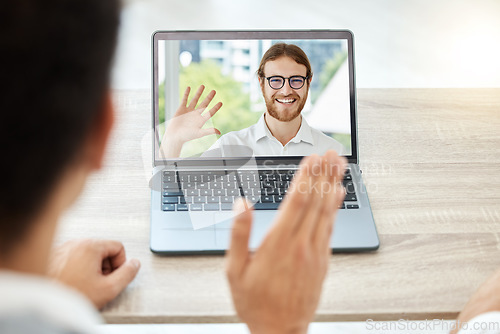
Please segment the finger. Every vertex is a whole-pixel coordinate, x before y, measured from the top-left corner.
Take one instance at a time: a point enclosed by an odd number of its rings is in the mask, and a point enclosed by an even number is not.
[[[198,102],[203,92],[205,87],[202,85],[201,85],[196,92],[189,104],[188,109],[193,110],[195,109]]]
[[[215,114],[222,106],[223,105],[222,102],[219,102],[207,112],[202,115],[206,118],[206,122],[207,121],[212,117],[215,115]]]
[[[210,103],[216,94],[216,92],[217,91],[213,90],[209,92],[209,93],[201,103],[198,108],[202,108],[203,109],[207,107]]]
[[[309,176],[310,194],[309,192],[310,203],[307,211],[297,227],[297,236],[305,241],[312,241],[314,233],[318,226],[318,220],[320,213],[324,207],[328,205],[327,200],[325,197],[326,186],[328,183],[326,173],[327,175],[326,157],[320,157],[318,163],[314,165]]]
[[[232,229],[230,246],[227,255],[226,271],[229,280],[237,279],[243,273],[249,258],[249,246],[248,246],[253,218],[252,211],[244,200],[238,199],[233,207],[233,211],[236,215]]]
[[[320,253],[325,252],[330,253],[330,243],[334,229],[335,222],[338,211],[338,207],[342,202],[344,197],[343,190],[341,190],[342,186],[337,185],[335,189],[339,189],[327,195],[331,198],[331,205],[323,208],[323,210],[320,215],[319,219],[318,227],[316,231],[316,234],[313,238],[313,243],[317,245],[317,249]]]
[[[200,129],[198,133],[198,138],[204,137],[210,135],[221,135],[221,133],[218,129],[214,128],[207,128],[203,129]]]
[[[112,272],[113,269],[112,266],[111,262],[109,258],[105,258],[102,262],[102,272],[105,276],[106,275]]]
[[[311,171],[311,167],[315,162],[318,157],[314,154],[303,159],[299,170],[294,177],[288,193],[280,206],[277,220],[276,229],[281,230],[279,234],[286,238],[291,235],[302,218],[307,208],[309,201],[308,197],[309,187],[309,174]]]
[[[120,292],[124,290],[129,283],[134,279],[138,272],[140,268],[140,264],[139,260],[135,259],[130,259],[114,270],[113,272],[106,276],[106,279],[109,283],[112,288],[110,292],[110,300],[114,299]]]
[[[102,260],[109,258],[112,269],[118,268],[120,266],[126,261],[126,256],[125,249],[122,243],[118,241],[110,240],[98,240],[97,242],[100,247],[101,257]]]
[[[187,104],[191,88],[188,86],[185,91],[182,99],[181,105],[185,107],[186,105],[187,107]]]
[[[329,191],[325,195],[330,205],[323,207],[320,215],[318,228],[314,237],[315,243],[317,243],[320,251],[325,250],[326,249],[329,253],[329,244],[331,239],[331,235],[333,231],[333,227],[338,210],[338,207],[342,204],[345,194],[342,182],[346,163],[345,158],[339,157],[334,151],[329,151],[325,156],[327,161],[328,169],[328,182],[330,185]]]

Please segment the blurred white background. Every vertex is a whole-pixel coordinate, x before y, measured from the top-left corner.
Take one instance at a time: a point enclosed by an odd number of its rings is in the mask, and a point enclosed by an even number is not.
[[[301,0],[255,0],[249,1],[233,0],[127,0],[124,4],[119,42],[113,77],[113,88],[132,89],[151,88],[151,57],[150,36],[156,30],[210,30],[259,29],[349,29],[354,32],[357,81],[358,88],[405,87],[500,87],[500,0],[352,0],[348,1],[332,0],[305,1]]]

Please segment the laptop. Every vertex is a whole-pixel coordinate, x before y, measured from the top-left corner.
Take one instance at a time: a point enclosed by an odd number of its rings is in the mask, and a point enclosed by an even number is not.
[[[330,246],[333,252],[375,251],[379,246],[379,239],[359,164],[353,34],[347,30],[304,30],[299,31],[158,31],[152,34],[152,94],[153,168],[151,180],[151,213],[150,248],[152,252],[162,254],[222,254],[229,246],[233,218],[232,205],[237,198],[245,197],[254,208],[254,220],[250,241],[250,249],[257,249],[277,215],[302,158],[312,153],[323,154],[329,148],[348,158],[348,166],[343,180],[347,196],[338,213]],[[282,132],[295,134],[289,142],[273,135]],[[262,61],[264,74],[260,79],[257,73]],[[289,52],[273,58],[273,52]]]

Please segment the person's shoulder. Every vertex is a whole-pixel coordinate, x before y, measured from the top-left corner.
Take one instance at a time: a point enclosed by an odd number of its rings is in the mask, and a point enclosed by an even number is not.
[[[311,127],[311,132],[313,136],[315,144],[318,145],[322,146],[326,146],[334,148],[339,154],[343,154],[345,150],[344,146],[339,142],[333,138],[327,135],[321,131],[317,129]]]
[[[97,311],[85,297],[75,290],[70,289],[61,284],[41,277],[0,270],[0,316],[0,329],[3,325],[14,326],[19,333],[29,333],[31,328],[39,328],[31,333],[65,333],[69,332],[88,333],[95,333],[97,323],[102,323],[102,319]],[[51,307],[47,307],[50,303]]]

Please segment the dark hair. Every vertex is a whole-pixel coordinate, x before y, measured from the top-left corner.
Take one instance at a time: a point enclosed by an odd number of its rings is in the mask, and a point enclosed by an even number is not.
[[[299,47],[293,44],[278,43],[271,46],[262,57],[257,73],[258,77],[262,78],[265,77],[264,70],[265,64],[269,61],[273,61],[284,56],[292,58],[296,62],[305,66],[307,71],[306,76],[310,78],[312,75],[312,69],[308,58],[304,51]]]
[[[119,0],[5,0],[0,3],[0,32],[2,77],[0,81],[0,135],[1,151],[0,176],[2,180],[0,191],[0,256],[5,255],[25,234],[33,220],[42,210],[61,173],[77,158],[86,137],[102,109],[105,95],[109,86],[109,74],[116,42],[120,11]]]

